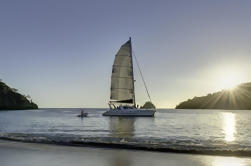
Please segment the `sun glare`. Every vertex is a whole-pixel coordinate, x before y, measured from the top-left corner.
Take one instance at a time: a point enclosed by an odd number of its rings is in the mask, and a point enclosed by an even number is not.
[[[222,114],[223,116],[223,131],[225,135],[225,141],[227,142],[231,142],[235,140],[236,129],[235,126],[236,123],[235,114],[231,113],[224,113]]]
[[[229,77],[222,78],[221,82],[220,83],[221,85],[221,89],[230,90],[234,89],[237,85],[238,83],[238,81],[234,79],[234,78],[229,76]]]
[[[215,157],[212,162],[212,166],[246,166],[247,164],[245,160],[241,158],[233,157]]]
[[[235,71],[223,71],[225,72],[221,72],[219,76],[220,77],[219,80],[219,86],[220,86],[219,88],[223,90],[233,90],[237,85],[241,83],[241,75]]]

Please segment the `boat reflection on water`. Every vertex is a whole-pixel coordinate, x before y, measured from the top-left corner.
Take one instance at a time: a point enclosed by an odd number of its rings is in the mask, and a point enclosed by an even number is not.
[[[130,138],[134,136],[134,124],[135,118],[121,117],[111,117],[110,120],[110,126],[111,134],[113,137],[120,138]]]
[[[119,151],[113,155],[112,160],[110,160],[108,165],[113,166],[131,166],[132,164],[132,159],[133,161],[131,154],[125,151]]]
[[[109,125],[111,132],[112,137],[121,138],[130,138],[134,136],[134,126],[135,118],[121,117],[109,117],[110,121]],[[130,166],[131,164],[132,158],[131,154],[125,151],[118,151],[115,155],[114,153],[112,160],[110,160],[109,165],[114,166]]]

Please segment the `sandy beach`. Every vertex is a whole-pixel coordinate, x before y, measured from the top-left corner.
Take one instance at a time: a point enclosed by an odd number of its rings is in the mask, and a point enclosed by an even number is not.
[[[91,166],[96,166],[100,165],[105,166],[150,166],[154,165],[163,166],[161,165],[176,166],[182,165],[191,166],[247,166],[251,165],[251,157],[237,157],[215,156],[205,155],[183,154],[172,153],[154,152],[135,150],[116,149],[93,147],[85,147],[63,146],[48,144],[44,144],[26,143],[10,141],[0,140],[0,156],[1,166],[45,166],[43,165],[52,166],[84,166],[82,165]]]

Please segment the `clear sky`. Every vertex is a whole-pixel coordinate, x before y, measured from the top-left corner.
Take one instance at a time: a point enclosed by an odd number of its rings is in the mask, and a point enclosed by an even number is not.
[[[223,89],[228,82],[251,82],[251,0],[164,0],[123,0],[1,0],[0,5],[0,78],[9,85],[18,89],[22,94],[29,94],[40,107],[106,107],[109,100],[110,78],[114,56],[122,44],[131,36],[135,53],[139,61],[153,101],[160,108],[172,108],[180,102],[194,96],[200,96]],[[148,98],[136,69],[135,73],[136,81],[136,99],[141,105]]]

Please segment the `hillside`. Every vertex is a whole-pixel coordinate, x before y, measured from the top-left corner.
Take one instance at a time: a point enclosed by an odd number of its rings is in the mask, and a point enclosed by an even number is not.
[[[145,104],[139,108],[146,109],[156,109],[155,105],[151,102],[150,101],[146,101],[148,102],[145,102]]]
[[[217,92],[212,94],[208,94],[207,96],[197,97],[192,98],[194,99],[188,99],[187,101],[181,102],[178,106],[177,104],[176,109],[223,109],[238,110],[236,109],[245,110],[251,110],[251,83],[245,83],[238,85],[235,89],[231,90],[225,90]]]
[[[17,94],[17,90],[13,88],[11,88],[4,83],[0,81],[0,110],[13,110],[34,109],[38,109],[38,107],[36,104],[31,101],[30,101],[24,96],[18,93]]]

